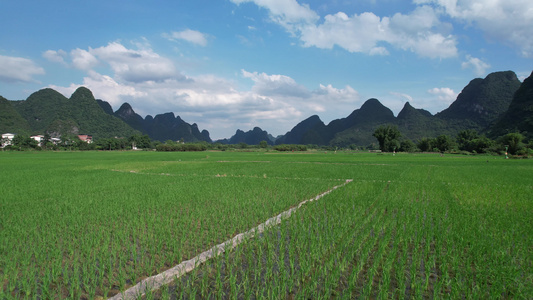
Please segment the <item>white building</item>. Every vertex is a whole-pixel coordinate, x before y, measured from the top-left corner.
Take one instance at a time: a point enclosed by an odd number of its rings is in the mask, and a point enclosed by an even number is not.
[[[5,133],[4,135],[3,133],[0,142],[0,147],[3,148],[6,146],[12,145],[12,140],[14,139],[15,135],[16,134],[9,133]]]
[[[38,142],[38,146],[41,147],[42,147],[42,142],[44,139],[44,135],[34,135],[36,136],[31,136],[31,138]]]

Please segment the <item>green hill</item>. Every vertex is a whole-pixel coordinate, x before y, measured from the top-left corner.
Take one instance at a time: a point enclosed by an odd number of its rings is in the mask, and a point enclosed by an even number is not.
[[[234,144],[245,143],[249,145],[259,145],[261,141],[266,141],[268,145],[272,145],[273,143],[269,136],[268,132],[265,131],[258,127],[254,127],[252,130],[245,132],[241,130],[237,130],[235,134],[229,139],[225,139],[216,141],[225,144]]]
[[[70,117],[77,123],[80,134],[89,134],[95,138],[128,137],[135,134],[139,134],[141,133],[132,128],[122,120],[106,113],[98,104],[91,91],[84,87],[79,87],[72,95],[68,103],[70,108]]]
[[[36,92],[31,95],[24,101],[11,101],[11,105],[24,121],[20,120],[13,127],[12,131],[25,131],[25,126],[29,125],[29,131],[32,134],[41,134],[48,133],[54,137],[72,134],[85,134],[92,135],[94,139],[114,137],[125,137],[140,133],[121,120],[108,114],[99,106],[90,90],[84,87],[79,87],[72,95],[70,100],[55,90],[47,88]],[[14,112],[8,113],[13,118],[17,118]]]
[[[70,118],[70,109],[67,98],[58,92],[50,88],[46,88],[38,91],[30,95],[26,100],[22,101],[13,102],[15,108],[18,112],[29,124],[33,134],[43,134],[53,122],[57,120]]]
[[[499,120],[492,129],[490,135],[494,137],[500,136],[510,132],[520,132],[525,134],[529,139],[533,138],[533,72],[528,78],[526,78],[514,95],[513,99],[507,111]]]
[[[4,133],[27,134],[31,134],[31,130],[29,125],[27,121],[17,112],[10,101],[0,96],[0,134]]]
[[[482,131],[493,125],[495,121],[505,113],[509,106],[517,89],[520,87],[520,82],[514,72],[509,71],[491,73],[485,79],[477,78],[471,81],[462,91],[458,96],[456,101],[451,104],[450,107],[435,115],[436,117],[448,122],[448,127],[457,131],[467,128]]]

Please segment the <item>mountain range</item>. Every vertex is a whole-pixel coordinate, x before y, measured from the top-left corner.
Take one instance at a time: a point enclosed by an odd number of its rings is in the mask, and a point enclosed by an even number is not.
[[[531,76],[522,83],[518,79],[515,73],[511,71],[490,73],[485,79],[477,78],[471,81],[462,91],[454,102],[446,109],[434,115],[423,109],[416,109],[407,102],[396,118],[390,109],[384,106],[376,99],[369,99],[360,108],[355,110],[346,118],[334,120],[326,126],[316,114],[301,122],[280,138],[275,143],[329,145],[336,146],[361,145],[366,146],[377,141],[372,135],[377,126],[388,124],[396,125],[405,138],[413,140],[418,140],[425,137],[435,137],[442,134],[453,136],[462,130],[472,129],[492,137],[496,137],[512,131],[524,131],[528,137],[532,137],[533,131],[527,126],[532,126],[532,115],[533,102]],[[526,105],[531,110],[525,111]]]
[[[334,120],[326,125],[316,114],[302,121],[285,134],[276,138],[260,128],[256,127],[247,132],[239,129],[231,138],[215,141],[227,144],[245,143],[250,145],[265,141],[269,144],[306,144],[340,146],[356,145],[365,147],[377,141],[372,135],[377,126],[388,124],[396,125],[404,137],[413,140],[445,134],[452,136],[465,129],[473,129],[490,137],[496,137],[511,132],[520,131],[529,138],[533,138],[533,74],[521,83],[514,72],[510,71],[490,73],[487,77],[473,79],[461,92],[453,103],[446,109],[434,115],[423,109],[414,108],[408,101],[397,116],[377,99],[369,99],[360,107],[344,118]],[[148,135],[151,139],[161,141],[212,142],[207,130],[200,131],[196,123],[189,124],[171,112],[141,118],[128,103],[122,104],[118,110],[114,112],[109,102],[95,99],[91,91],[84,87],[80,87],[68,99],[57,91],[48,88],[37,91],[24,100],[18,101],[8,100],[0,96],[0,133],[42,134],[47,133],[54,137],[77,134],[91,134],[93,138],[126,137],[138,134]]]

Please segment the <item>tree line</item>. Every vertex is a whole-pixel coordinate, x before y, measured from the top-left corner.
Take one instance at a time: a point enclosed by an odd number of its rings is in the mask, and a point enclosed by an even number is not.
[[[396,125],[381,125],[374,131],[373,135],[378,141],[380,151],[393,152],[397,151],[404,152],[460,152],[477,154],[478,153],[483,153],[502,154],[506,152],[512,155],[533,155],[533,140],[527,141],[524,135],[517,132],[509,133],[494,140],[480,134],[475,130],[470,129],[461,131],[454,137],[443,134],[433,138],[423,138],[415,142],[403,137]]]
[[[285,144],[270,146],[266,141],[262,141],[257,145],[249,145],[245,143],[231,144],[200,142],[190,143],[168,140],[164,142],[150,140],[149,135],[133,135],[129,137],[101,138],[89,143],[81,140],[75,135],[65,135],[57,143],[46,133],[39,143],[28,135],[16,135],[11,141],[4,139],[0,141],[3,146],[2,150],[13,150],[17,151],[32,150],[95,150],[107,151],[122,150],[142,150],[171,151],[242,150],[259,149],[279,151],[306,151],[310,149],[332,151],[341,149],[331,146]],[[356,145],[352,145],[347,149],[356,150],[371,150],[378,149],[385,152],[434,152],[465,153],[479,154],[486,153],[490,154],[533,155],[533,140],[527,141],[522,133],[510,133],[493,140],[471,129],[461,131],[454,137],[443,134],[433,138],[424,138],[414,141],[404,137],[396,125],[381,125],[372,133],[379,145],[370,145],[363,147]]]

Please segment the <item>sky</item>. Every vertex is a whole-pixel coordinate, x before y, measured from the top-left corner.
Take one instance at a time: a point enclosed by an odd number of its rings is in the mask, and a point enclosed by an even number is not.
[[[483,78],[491,72],[513,70],[521,81],[531,74],[533,64],[533,1],[527,0],[252,0],[177,0],[173,1],[113,0],[76,1],[72,0],[32,0],[18,1],[0,0],[0,95],[10,100],[22,100],[42,88],[52,88],[68,97],[80,86],[88,87],[97,99],[105,100],[116,110],[127,101],[141,117],[171,112],[209,132],[213,140],[231,137],[237,129],[248,131],[257,126],[275,136],[284,134],[301,121],[317,114],[326,124],[335,119],[346,117],[370,98],[376,98],[397,115],[406,102],[435,114],[449,106],[465,86],[474,78]]]

